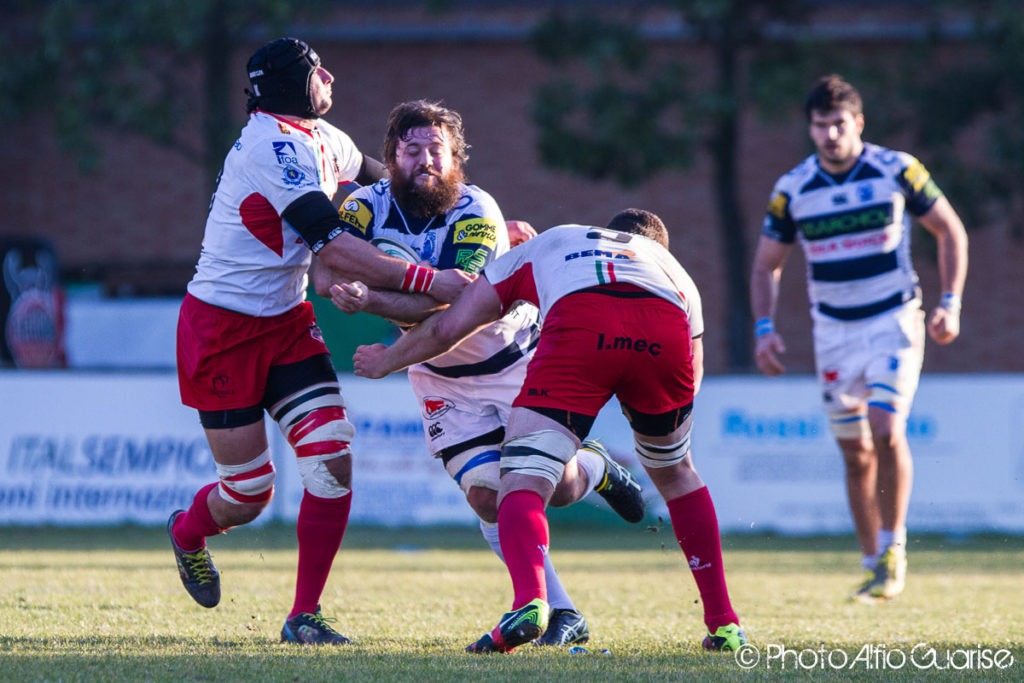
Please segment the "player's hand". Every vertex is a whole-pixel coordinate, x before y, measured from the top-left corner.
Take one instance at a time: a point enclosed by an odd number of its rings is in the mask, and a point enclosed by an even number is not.
[[[452,303],[469,283],[473,281],[476,277],[458,269],[447,269],[437,271],[427,293],[441,303]]]
[[[786,353],[785,345],[780,335],[775,332],[769,332],[756,339],[755,358],[758,369],[764,374],[771,376],[775,376],[785,373],[785,368],[778,359],[777,354]]]
[[[352,358],[355,375],[373,379],[381,378],[389,374],[386,363],[388,345],[378,343],[371,345],[358,346]]]
[[[333,304],[342,312],[350,314],[363,311],[369,302],[370,290],[361,282],[355,281],[347,283],[335,284],[330,287],[330,297]]]
[[[525,221],[513,220],[508,220],[506,225],[511,247],[514,247],[527,241],[538,235],[537,231],[533,228],[531,224]]]
[[[952,342],[959,336],[960,328],[960,318],[959,311],[955,311],[945,307],[937,306],[932,312],[928,320],[927,325],[928,333],[936,343],[944,345]]]

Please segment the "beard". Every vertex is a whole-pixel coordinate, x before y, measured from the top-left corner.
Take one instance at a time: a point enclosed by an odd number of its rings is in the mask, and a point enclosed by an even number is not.
[[[391,168],[391,189],[393,197],[400,208],[416,217],[427,218],[443,214],[453,207],[461,195],[459,184],[463,179],[463,174],[458,170],[450,171],[444,176],[431,175],[439,181],[429,186],[416,185],[415,176],[421,173],[424,169],[418,169],[410,176],[404,175],[399,169]]]

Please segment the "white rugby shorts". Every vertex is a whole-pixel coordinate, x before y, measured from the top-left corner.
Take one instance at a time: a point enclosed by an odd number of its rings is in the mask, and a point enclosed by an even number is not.
[[[507,423],[512,402],[522,386],[531,353],[497,373],[457,378],[440,376],[420,366],[412,366],[408,372],[409,380],[420,405],[422,422],[428,450],[435,458],[444,449],[466,442],[504,427]],[[495,461],[485,479],[497,490],[498,467]],[[457,463],[460,471],[465,463]],[[455,473],[449,468],[449,474],[455,477]]]
[[[918,385],[922,365],[925,340],[925,316],[918,298],[900,307],[864,320],[854,321],[837,321],[812,310],[815,357],[817,372],[826,412],[831,413],[865,410],[868,403],[888,404],[906,417]]]

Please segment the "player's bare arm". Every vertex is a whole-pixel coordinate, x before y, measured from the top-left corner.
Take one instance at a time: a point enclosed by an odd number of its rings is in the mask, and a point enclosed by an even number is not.
[[[779,283],[784,264],[793,245],[776,241],[766,236],[761,236],[755,254],[751,277],[751,304],[754,320],[759,322],[756,331],[755,359],[757,366],[762,373],[771,376],[776,376],[785,372],[785,368],[779,360],[778,355],[786,352],[786,348],[782,338],[774,328],[773,320],[778,296]]]
[[[347,314],[366,312],[396,322],[411,324],[420,322],[430,315],[446,308],[448,304],[442,304],[427,294],[413,294],[388,290],[375,290],[357,281],[337,283],[329,287],[329,297],[336,308]]]
[[[430,317],[390,346],[379,344],[358,347],[353,357],[355,375],[370,378],[380,378],[414,364],[427,361],[453,348],[464,339],[483,327],[499,319],[502,313],[500,300],[494,287],[484,278],[479,278],[465,290],[464,294],[447,309]]]
[[[373,288],[424,292],[441,302],[450,304],[473,278],[461,270],[453,269],[438,271],[420,266],[412,266],[401,259],[387,255],[367,242],[347,233],[342,233],[326,244],[318,254],[324,264],[340,276],[350,281],[360,281]],[[432,276],[428,283],[420,289],[410,289],[408,278],[410,268],[423,268],[431,272]]]
[[[968,260],[968,238],[963,223],[945,196],[938,198],[929,211],[919,217],[920,222],[936,239],[941,291],[940,301],[930,314],[927,323],[928,331],[933,340],[940,344],[947,344],[959,337],[961,299],[965,283]]]

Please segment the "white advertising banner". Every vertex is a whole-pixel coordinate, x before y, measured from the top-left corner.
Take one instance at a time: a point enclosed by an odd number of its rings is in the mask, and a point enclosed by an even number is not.
[[[706,380],[695,403],[695,425],[692,446],[695,465],[710,489],[723,531],[773,531],[798,534],[853,532],[847,501],[843,464],[820,404],[818,384],[814,378],[711,377]],[[1024,376],[924,375],[908,423],[908,437],[914,461],[914,483],[908,515],[910,531],[1024,533]],[[624,455],[630,446],[616,441],[616,456]],[[653,499],[651,506],[665,515],[668,510]]]
[[[173,372],[97,374],[69,371],[10,371],[0,372],[0,524],[162,524],[173,509],[188,506],[196,490],[217,477],[196,412],[181,406]],[[841,459],[821,410],[814,378],[708,377],[696,403],[693,451],[697,468],[711,489],[723,531],[773,531],[798,534],[851,532]],[[916,473],[908,523],[912,531],[1024,533],[1024,441],[1015,427],[1024,425],[1024,376],[924,376],[909,424]],[[342,387],[356,431],[352,522],[384,525],[473,524],[475,518],[439,462],[426,455],[418,405],[403,375],[376,382],[343,375]],[[290,451],[275,425],[267,423],[278,478],[274,502],[260,520],[295,519],[302,492]],[[591,435],[604,439],[615,457],[636,468],[630,432],[614,403],[601,413]],[[652,514],[668,514],[654,490],[647,487]]]

